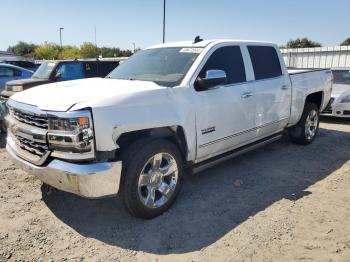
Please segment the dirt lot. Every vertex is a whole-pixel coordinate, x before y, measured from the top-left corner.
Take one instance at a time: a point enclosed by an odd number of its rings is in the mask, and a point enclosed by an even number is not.
[[[242,156],[206,171],[194,177],[187,177],[182,192],[171,210],[160,217],[149,221],[143,221],[130,217],[123,209],[119,199],[86,200],[64,192],[57,192],[48,196],[42,193],[41,183],[12,166],[5,152],[5,139],[1,138],[0,147],[0,261],[168,261],[350,261],[350,121],[338,121],[324,118],[317,140],[312,145],[305,147],[293,145],[286,139]]]

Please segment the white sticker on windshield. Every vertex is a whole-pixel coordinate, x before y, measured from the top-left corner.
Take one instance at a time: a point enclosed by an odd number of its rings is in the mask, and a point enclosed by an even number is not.
[[[199,53],[205,48],[193,48],[187,47],[189,48],[183,48],[178,52],[183,53]]]

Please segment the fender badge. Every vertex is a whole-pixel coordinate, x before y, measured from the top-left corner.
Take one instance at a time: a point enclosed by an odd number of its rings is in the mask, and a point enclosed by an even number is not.
[[[202,135],[213,132],[215,132],[215,127],[211,127],[201,130]]]

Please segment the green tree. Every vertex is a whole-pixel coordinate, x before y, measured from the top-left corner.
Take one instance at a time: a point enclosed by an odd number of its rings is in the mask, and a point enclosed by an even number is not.
[[[122,57],[128,57],[132,55],[134,53],[130,50],[121,50],[120,55]]]
[[[76,59],[81,58],[81,52],[79,48],[75,46],[64,46],[62,51],[61,51],[59,55],[59,59]]]
[[[99,54],[103,56],[102,57],[106,58],[111,57],[116,57],[120,56],[120,52],[121,52],[120,48],[101,47],[100,49],[99,47]]]
[[[38,59],[57,59],[59,55],[60,51],[60,47],[57,44],[53,43],[49,43],[45,42],[44,44],[35,49],[35,58]]]
[[[286,48],[306,48],[319,47],[323,46],[319,43],[317,42],[315,42],[307,38],[301,38],[303,39],[298,38],[297,39],[288,41],[286,45]]]
[[[84,43],[84,44],[80,46],[80,51],[82,59],[83,58],[97,58],[99,55],[99,50],[94,44],[87,42]]]
[[[16,55],[28,57],[33,57],[35,52],[35,49],[39,46],[37,45],[32,43],[28,43],[21,41],[19,41],[16,45],[8,47],[7,51],[15,54]]]
[[[350,46],[350,38],[348,38],[342,42],[341,45],[342,46]]]

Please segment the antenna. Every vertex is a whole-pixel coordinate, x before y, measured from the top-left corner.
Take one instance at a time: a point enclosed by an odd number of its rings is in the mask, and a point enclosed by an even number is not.
[[[203,39],[201,39],[199,35],[197,36],[196,36],[193,43],[195,44],[199,42],[203,41]]]

